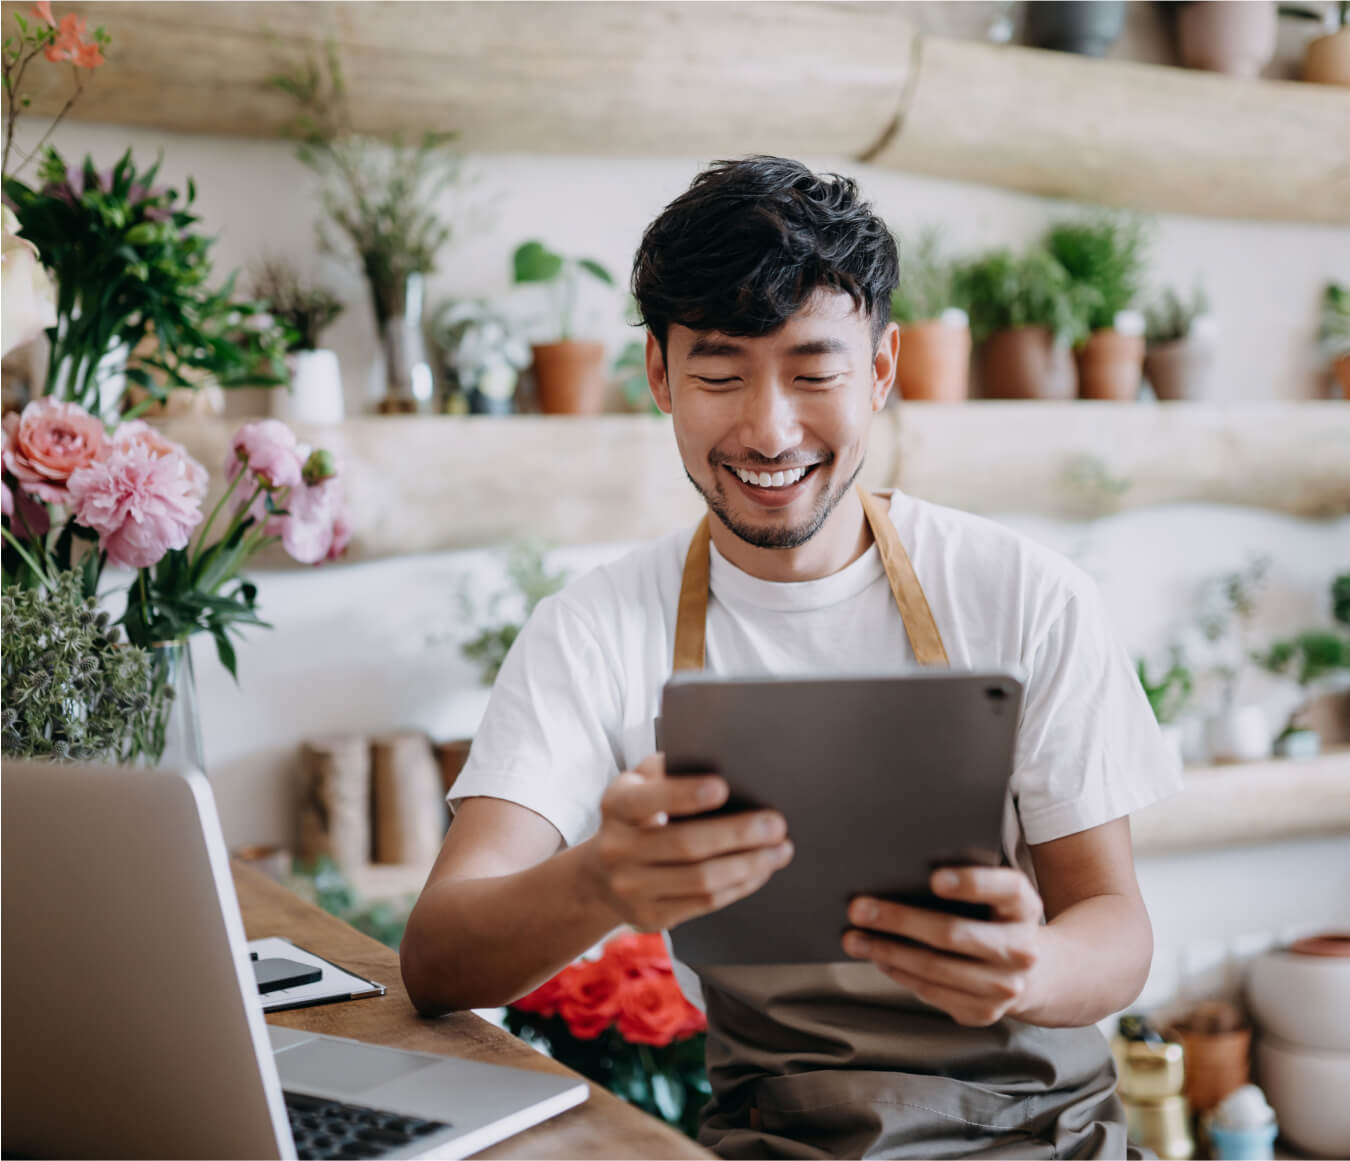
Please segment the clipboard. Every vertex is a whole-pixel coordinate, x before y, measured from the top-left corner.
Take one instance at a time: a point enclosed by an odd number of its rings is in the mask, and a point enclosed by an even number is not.
[[[280,957],[320,968],[323,974],[319,980],[311,983],[260,994],[258,998],[264,1012],[269,1013],[387,994],[384,985],[354,974],[282,937],[268,937],[249,941],[248,950],[259,958]]]

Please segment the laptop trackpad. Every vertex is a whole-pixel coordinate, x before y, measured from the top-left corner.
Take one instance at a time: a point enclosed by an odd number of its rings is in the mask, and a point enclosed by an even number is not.
[[[334,1096],[356,1096],[373,1088],[438,1063],[418,1055],[342,1041],[318,1039],[311,1040],[276,1054],[275,1059],[283,1088],[302,1088]]]

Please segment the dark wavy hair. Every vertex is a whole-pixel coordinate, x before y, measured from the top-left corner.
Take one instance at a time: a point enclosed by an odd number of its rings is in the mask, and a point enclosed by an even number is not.
[[[856,182],[837,174],[815,174],[796,160],[764,155],[716,162],[695,178],[688,191],[670,203],[645,232],[634,259],[631,287],[642,322],[655,335],[665,356],[669,325],[755,338],[776,331],[821,288],[847,293],[871,317],[874,345],[890,320],[890,298],[898,280],[898,251],[889,228],[860,197]]]

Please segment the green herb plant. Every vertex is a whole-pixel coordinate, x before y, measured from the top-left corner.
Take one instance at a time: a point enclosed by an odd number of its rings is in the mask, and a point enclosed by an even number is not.
[[[69,571],[57,575],[46,589],[6,585],[0,597],[0,618],[3,622],[3,650],[0,661],[3,678],[3,707],[0,717],[5,757],[115,762],[128,756],[151,725],[151,656],[146,650],[125,643],[108,615],[86,591],[81,573]]]
[[[1207,294],[1202,286],[1197,284],[1188,299],[1184,299],[1171,287],[1164,289],[1157,299],[1145,309],[1147,343],[1150,347],[1186,339],[1190,334],[1196,319],[1209,315],[1210,303]]]
[[[1267,554],[1252,558],[1243,568],[1217,575],[1203,586],[1196,624],[1203,638],[1212,645],[1223,647],[1231,639],[1235,644],[1226,648],[1212,671],[1221,684],[1222,708],[1226,714],[1235,706],[1238,685],[1246,664],[1253,655],[1248,639],[1264,593],[1273,559]]]
[[[1336,283],[1329,283],[1324,290],[1319,335],[1319,340],[1327,357],[1334,360],[1350,355],[1350,288]]]
[[[964,283],[958,276],[958,263],[943,255],[940,231],[933,226],[923,230],[914,246],[907,246],[902,239],[900,250],[900,280],[891,298],[891,318],[898,323],[911,324],[938,319],[947,309],[958,309],[969,312]]]
[[[1159,724],[1166,725],[1175,722],[1188,705],[1194,689],[1194,678],[1179,647],[1174,646],[1171,651],[1169,666],[1155,682],[1149,676],[1146,662],[1141,658],[1137,663],[1137,673],[1149,703]]]
[[[1290,638],[1274,642],[1265,650],[1252,654],[1255,661],[1269,672],[1294,680],[1301,692],[1301,699],[1282,732],[1281,738],[1299,729],[1298,720],[1306,710],[1315,687],[1338,674],[1350,673],[1350,636],[1331,630],[1305,630]],[[1350,573],[1337,576],[1330,587],[1333,617],[1341,624],[1350,626]]]
[[[581,277],[583,273],[610,287],[616,286],[615,280],[608,270],[595,259],[568,257],[550,250],[541,241],[531,240],[520,245],[513,254],[513,275],[515,284],[536,283],[549,285],[553,291],[555,330],[561,341],[569,341],[575,333],[575,316]]]
[[[1051,332],[1057,345],[1074,346],[1087,336],[1089,315],[1096,298],[1088,288],[1074,282],[1061,264],[1044,248],[1035,248],[1020,258],[1007,249],[997,249],[958,267],[954,277],[954,294],[968,305],[973,340],[978,343],[1003,330],[1024,327],[1043,327]]]
[[[1146,232],[1142,221],[1131,217],[1102,214],[1090,219],[1060,222],[1050,229],[1046,241],[1048,251],[1067,273],[1076,286],[1083,288],[1088,303],[1087,326],[1089,331],[1112,328],[1117,314],[1132,307],[1140,293],[1145,268]]]

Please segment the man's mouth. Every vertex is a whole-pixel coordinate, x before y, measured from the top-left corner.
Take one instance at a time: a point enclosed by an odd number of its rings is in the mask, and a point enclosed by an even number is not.
[[[766,489],[788,487],[797,483],[818,465],[801,466],[785,470],[780,470],[772,472],[743,469],[728,465],[729,469],[745,484]]]

